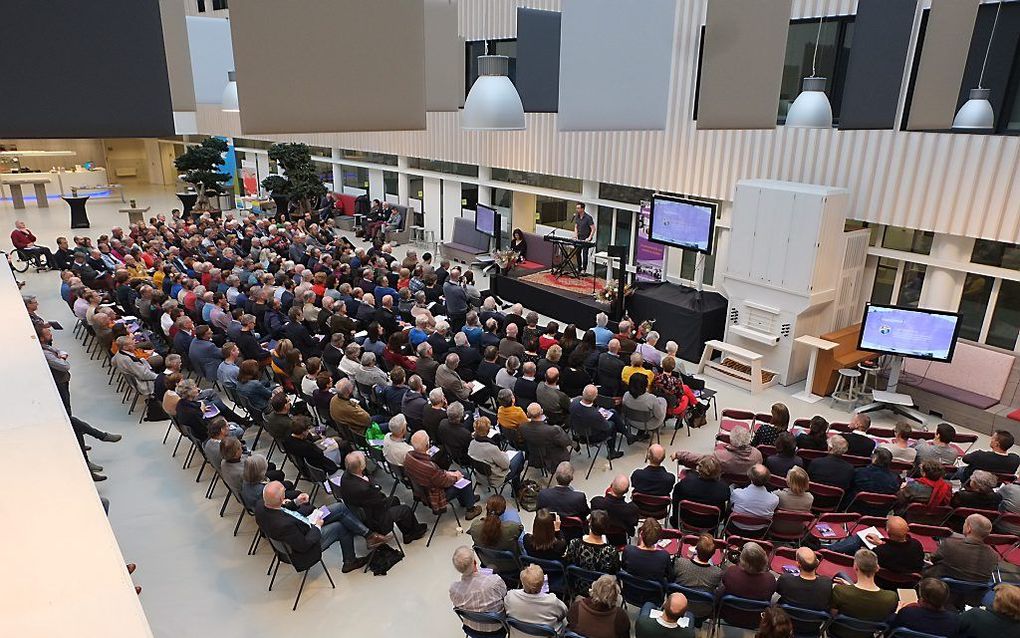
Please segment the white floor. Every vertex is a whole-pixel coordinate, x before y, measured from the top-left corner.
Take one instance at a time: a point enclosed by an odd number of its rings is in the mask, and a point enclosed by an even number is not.
[[[61,322],[68,329],[57,333],[56,345],[72,353],[72,400],[75,415],[102,429],[125,435],[119,444],[92,442],[91,460],[104,466],[110,479],[96,486],[111,502],[110,517],[125,558],[138,564],[134,582],[143,586],[142,601],[155,636],[187,636],[207,631],[223,638],[265,635],[322,635],[326,632],[348,635],[399,635],[458,636],[459,626],[448,605],[447,588],[456,575],[449,561],[455,547],[471,543],[448,515],[428,550],[422,540],[409,547],[407,557],[384,578],[360,573],[340,574],[338,547],[329,552],[327,562],[337,586],[335,592],[318,569],[313,570],[296,614],[290,611],[300,578],[282,568],[273,592],[267,592],[270,551],[265,543],[254,558],[245,554],[256,525],[247,517],[236,539],[231,534],[239,506],[231,503],[223,520],[217,516],[223,489],[214,500],[203,499],[206,483],[196,485],[197,462],[191,470],[182,471],[183,452],[170,459],[173,439],[161,446],[166,423],[137,424],[137,416],[127,416],[96,362],[90,362],[70,332],[74,318],[59,297],[59,279],[56,273],[26,274],[26,293],[38,295],[43,317]],[[15,219],[24,219],[42,244],[54,247],[57,235],[88,234],[96,238],[115,225],[127,226],[126,215],[117,211],[123,204],[118,197],[89,201],[92,229],[70,231],[67,205],[53,200],[50,209],[13,210],[9,202],[0,203],[0,228],[12,229]],[[789,397],[803,386],[775,387],[755,396],[712,379],[708,385],[718,391],[719,406],[763,411],[776,401],[786,401],[795,419],[820,414],[831,420],[847,420],[848,412],[830,409],[828,400],[810,406]],[[573,457],[582,488],[592,495],[603,492],[615,472],[629,473],[643,463],[643,446],[635,444],[610,472],[604,456],[597,462],[590,481],[582,480],[589,460],[583,455]],[[147,186],[127,187],[126,195],[158,213],[180,206],[171,189]],[[712,421],[690,438],[681,432],[672,448],[709,452],[716,429]],[[875,414],[875,423],[893,423],[890,414]],[[73,542],[73,522],[68,522],[69,542]],[[431,515],[419,512],[425,522],[432,523]],[[532,515],[524,513],[526,527]],[[987,436],[978,445],[987,446]]]

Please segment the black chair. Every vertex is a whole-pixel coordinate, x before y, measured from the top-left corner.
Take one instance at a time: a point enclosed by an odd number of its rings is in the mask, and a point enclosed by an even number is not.
[[[457,526],[461,527],[459,516],[453,506],[449,504],[441,508],[433,508],[429,499],[427,490],[408,478],[408,482],[411,488],[414,501],[412,512],[416,511],[419,503],[430,509],[436,517],[430,534],[425,547],[429,547],[440,521],[448,511],[452,511],[457,522]]]
[[[565,596],[567,588],[566,575],[566,566],[560,561],[540,559],[522,553],[519,557],[522,566],[527,566],[533,564],[541,567],[548,579],[548,585],[549,591],[558,595]]]
[[[509,588],[520,586],[519,573],[521,569],[521,563],[518,554],[514,551],[492,549],[474,545],[473,549],[478,557],[482,567],[493,569],[494,573],[502,578]],[[504,566],[509,563],[514,565],[509,569]],[[502,565],[503,569],[496,569]]]
[[[622,584],[622,593],[625,603],[641,608],[646,603],[650,603],[660,608],[665,598],[665,592],[663,583],[657,581],[639,578],[621,569],[617,575]]]
[[[283,563],[294,565],[292,554],[289,546],[285,542],[278,541],[266,536],[274,551],[274,558],[270,566],[272,573],[272,577],[269,586],[271,592],[280,564]],[[294,570],[303,574],[300,586],[293,606],[292,611],[296,610],[311,566],[303,570],[297,570],[296,566]],[[318,564],[322,565],[324,571],[328,578],[332,588],[335,589],[335,585],[327,568],[320,555]]]
[[[505,615],[501,613],[481,612],[475,612],[454,608],[454,612],[460,619],[462,623],[462,629],[467,638],[505,638],[508,632],[507,628]],[[465,624],[465,621],[498,625],[500,628],[494,631],[483,632],[472,629]]]

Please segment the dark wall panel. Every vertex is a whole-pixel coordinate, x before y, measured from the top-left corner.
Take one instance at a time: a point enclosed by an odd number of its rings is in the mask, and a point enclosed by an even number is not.
[[[0,138],[40,138],[153,137],[174,134],[172,108],[159,5],[155,0],[65,0],[58,2],[5,2],[0,28],[0,56],[4,61],[3,83],[7,94],[0,104]]]
[[[1010,83],[1011,75],[1020,39],[1020,6],[1016,3],[1007,3],[1002,6],[1001,13],[994,34],[983,81],[984,88],[992,89],[989,98],[996,116],[996,125],[1000,123],[1000,118],[1008,115],[1003,112]],[[997,5],[987,4],[981,6],[978,11],[958,101],[957,110],[969,99],[970,90],[977,87],[981,74],[981,69],[992,32]]]
[[[896,115],[916,8],[918,0],[859,0],[853,35],[853,40],[840,114],[839,129],[890,129],[895,127]]]
[[[561,14],[556,12],[522,8],[517,8],[518,36],[516,70],[516,84],[526,112],[557,112],[558,108],[559,69],[560,63],[560,34]]]

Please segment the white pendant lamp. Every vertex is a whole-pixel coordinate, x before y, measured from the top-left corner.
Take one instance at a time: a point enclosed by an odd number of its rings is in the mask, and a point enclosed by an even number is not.
[[[239,105],[238,94],[235,71],[228,71],[228,82],[224,89],[221,100],[221,110],[224,112],[239,112]]]
[[[983,79],[991,47],[994,37],[1002,5],[1002,0],[1000,0],[996,12],[979,79],[978,86],[970,91],[969,98],[956,114],[952,128],[962,130],[990,130],[994,128],[994,111],[989,100],[990,94],[990,89],[983,88]]]
[[[823,16],[819,21],[819,25],[812,62],[812,71],[811,76],[803,79],[802,91],[791,106],[786,117],[785,126],[795,128],[832,129],[832,109],[828,98],[824,91],[827,79],[816,76],[816,65],[823,20]]]
[[[462,128],[466,130],[489,131],[525,130],[524,108],[518,92],[508,76],[509,58],[505,56],[485,55],[478,58],[478,78],[472,86],[466,99],[462,115]]]

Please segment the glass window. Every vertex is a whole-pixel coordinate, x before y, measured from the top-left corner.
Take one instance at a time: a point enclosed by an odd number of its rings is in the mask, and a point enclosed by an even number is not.
[[[212,6],[213,10],[222,10],[228,8],[228,4],[227,0],[212,0]]]
[[[512,191],[507,189],[497,188],[492,189],[492,205],[495,207],[501,207],[510,210],[512,207]]]
[[[870,229],[869,242],[869,246],[876,246],[881,235],[882,226],[878,224],[871,224],[866,222],[850,219],[846,219],[844,226],[844,231],[849,232],[866,228]]]
[[[960,330],[959,334],[961,338],[975,341],[979,340],[982,326],[989,300],[994,279],[983,275],[969,273],[966,277],[960,302],[957,310],[961,315]]]
[[[341,149],[341,157],[352,160],[392,166],[397,166],[398,163],[397,156],[379,153],[367,152],[355,150]]]
[[[462,208],[470,210],[475,210],[478,199],[478,186],[473,184],[462,184],[461,187],[462,200],[461,202]]]
[[[895,227],[886,227],[882,243],[882,247],[889,249],[928,255],[930,254],[934,233],[930,231],[924,231]]]
[[[599,198],[601,199],[634,204],[639,204],[643,201],[650,201],[653,195],[656,191],[645,189],[608,184],[599,184]]]
[[[491,180],[497,181],[520,184],[565,191],[580,193],[582,189],[582,180],[506,169],[494,168],[491,171]]]
[[[387,171],[383,171],[384,191],[385,195],[391,195],[395,196],[399,195],[399,178],[397,172]]]
[[[1015,270],[1020,270],[1020,245],[979,239],[975,241],[970,262],[999,267]]]
[[[465,58],[466,64],[465,71],[465,98],[478,76],[477,58],[486,54],[486,44],[490,45],[488,54],[505,56],[509,57],[508,74],[511,82],[515,82],[516,72],[517,39],[503,39],[501,40],[477,41],[469,41],[465,43]]]
[[[559,228],[573,230],[572,212],[574,204],[563,199],[541,196],[536,196],[536,222],[539,224]]]
[[[364,189],[368,189],[368,170],[364,168],[359,167],[341,166],[342,177],[343,181],[343,186],[353,188]]]
[[[1020,329],[1020,282],[1008,280],[1002,280],[990,326],[985,342],[986,344],[1010,350],[1015,349],[1018,333]]]
[[[919,299],[924,280],[926,269],[926,264],[906,263],[904,268],[897,300],[898,305],[914,308],[918,306]]]
[[[610,207],[601,206],[597,208],[596,219],[596,245],[595,252],[605,252],[611,243],[612,231],[614,223],[614,209]],[[594,270],[596,277],[605,277],[606,273],[606,267],[604,262],[595,263],[593,259]]]
[[[421,201],[423,198],[423,178],[411,176],[408,177],[409,197]]]
[[[422,170],[473,177],[478,177],[478,166],[463,164],[452,162],[430,160],[411,157],[408,161],[409,168],[413,169]]]
[[[197,0],[197,9],[199,13],[204,13],[206,10],[205,0]]]
[[[316,146],[308,145],[309,151],[312,156],[326,157],[328,158],[332,156],[332,150],[328,147]]]
[[[870,301],[877,304],[889,304],[892,300],[893,288],[899,263],[898,259],[896,260],[883,257],[879,259],[877,268]]]
[[[614,244],[624,246],[629,250],[633,242],[634,213],[630,211],[620,209],[616,209]],[[573,225],[571,222],[571,229]]]
[[[682,279],[694,281],[696,274],[696,265],[697,253],[693,251],[681,250],[681,262],[680,275]]]
[[[333,182],[333,165],[328,163],[321,162],[313,160],[313,164],[316,173],[323,182]],[[333,190],[337,190],[335,184]]]
[[[779,122],[784,123],[789,108],[800,93],[803,79],[812,75],[812,65],[815,54],[815,45],[818,41],[815,76],[827,78],[826,91],[833,109],[834,121],[838,119],[843,87],[852,38],[853,19],[852,15],[822,20],[820,35],[818,19],[793,21],[789,28],[779,107]]]

